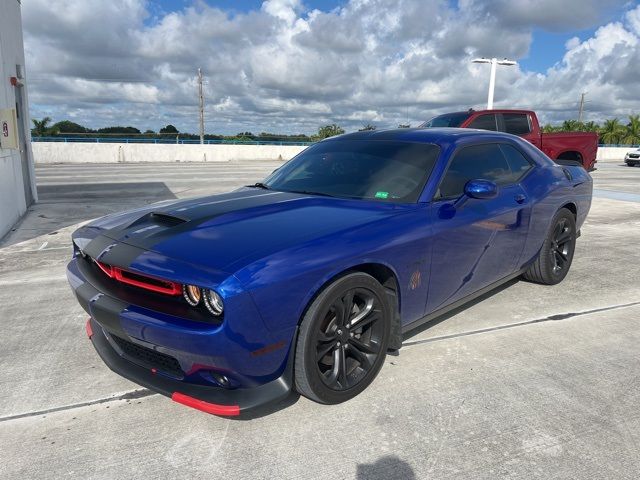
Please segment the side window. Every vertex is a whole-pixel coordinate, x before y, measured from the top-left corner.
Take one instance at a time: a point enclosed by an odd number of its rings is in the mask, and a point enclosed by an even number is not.
[[[516,183],[521,178],[533,167],[533,164],[521,153],[515,148],[510,145],[505,144],[501,144],[500,148],[506,158],[511,171],[511,177],[509,183]]]
[[[525,135],[531,132],[531,129],[528,116],[527,114],[505,113],[503,115],[503,119],[505,128],[505,132],[516,135]]]
[[[498,144],[485,144],[465,147],[457,152],[445,173],[435,198],[453,198],[458,197],[464,193],[464,186],[469,180],[480,179],[490,180],[500,185],[511,183],[512,174],[508,164]]]
[[[486,114],[484,115],[480,115],[469,124],[468,128],[480,129],[487,130],[496,131],[499,129],[497,128],[496,115],[494,114]]]

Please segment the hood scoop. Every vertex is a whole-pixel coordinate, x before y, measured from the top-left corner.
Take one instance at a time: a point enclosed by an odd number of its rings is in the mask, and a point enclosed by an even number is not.
[[[146,214],[129,224],[126,228],[134,228],[143,225],[154,225],[170,227],[174,227],[187,222],[188,219],[164,212],[151,212]]]
[[[150,212],[127,224],[122,227],[117,229],[111,230],[111,238],[122,240],[136,238],[148,238],[157,235],[161,232],[173,232],[176,228],[181,226],[188,227],[186,224],[191,220],[165,212]]]
[[[179,225],[188,221],[189,220],[172,214],[161,212],[152,212],[148,215],[150,216],[150,220],[156,223],[168,226],[175,226]]]

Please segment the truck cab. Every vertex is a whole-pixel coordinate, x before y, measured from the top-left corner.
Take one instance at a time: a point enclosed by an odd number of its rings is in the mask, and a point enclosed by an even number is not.
[[[513,110],[509,109],[495,110],[475,110],[471,109],[465,112],[455,112],[439,115],[419,126],[425,128],[447,127],[470,128],[504,132],[519,136],[533,144],[554,160],[570,160],[580,163],[586,170],[594,170],[595,168],[598,140],[598,134],[591,132],[576,132],[542,133],[536,113],[529,110]]]

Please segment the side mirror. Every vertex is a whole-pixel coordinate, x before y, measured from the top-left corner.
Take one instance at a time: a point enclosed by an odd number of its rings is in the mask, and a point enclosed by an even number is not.
[[[486,180],[480,179],[474,179],[476,180],[471,180],[466,183],[464,188],[464,192],[467,197],[478,199],[488,199],[495,198],[498,193],[498,186],[494,182]]]

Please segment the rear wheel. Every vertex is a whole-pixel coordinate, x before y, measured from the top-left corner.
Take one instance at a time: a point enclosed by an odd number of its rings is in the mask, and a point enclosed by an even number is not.
[[[297,391],[312,400],[326,404],[341,403],[354,397],[364,390],[374,379],[383,365],[390,336],[392,310],[383,287],[372,276],[359,272],[343,276],[327,287],[313,302],[302,321],[296,347],[295,366],[295,382]]]
[[[576,230],[575,219],[572,212],[564,207],[557,212],[552,221],[550,230],[536,259],[529,269],[523,275],[525,279],[539,283],[549,285],[557,284],[565,278],[571,265],[575,249],[576,237]]]

